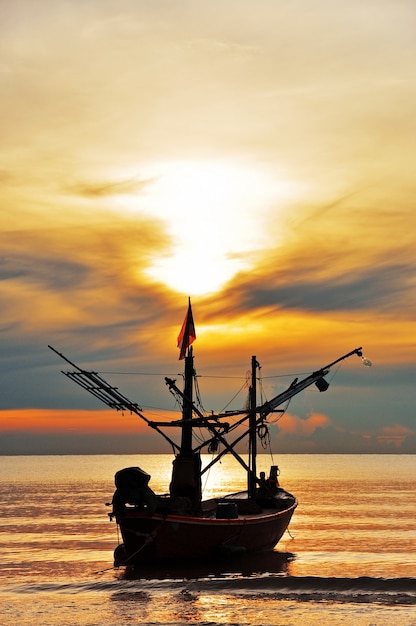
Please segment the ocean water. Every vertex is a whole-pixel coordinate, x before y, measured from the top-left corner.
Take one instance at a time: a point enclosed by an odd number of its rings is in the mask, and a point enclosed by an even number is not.
[[[114,490],[113,474],[123,467],[138,465],[152,474],[151,485],[155,491],[168,491],[172,457],[165,455],[108,456],[56,456],[0,457],[1,541],[0,577],[0,625],[5,626],[36,624],[47,626],[112,626],[120,624],[287,625],[416,626],[416,455],[283,455],[279,458],[259,457],[258,470],[268,470],[269,465],[277,463],[281,470],[281,485],[298,496],[299,504],[288,530],[273,553],[208,566],[201,564],[193,570],[174,569],[133,572],[113,568],[113,550],[118,543],[117,525],[109,520],[105,503],[110,501]],[[204,496],[245,489],[245,477],[234,459],[225,458],[210,473],[204,486]]]

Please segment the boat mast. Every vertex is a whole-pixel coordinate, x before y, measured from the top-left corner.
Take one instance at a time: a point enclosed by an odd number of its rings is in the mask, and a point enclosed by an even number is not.
[[[256,408],[257,404],[256,383],[256,376],[257,360],[255,356],[252,356],[251,363],[251,385],[249,393],[249,402],[250,406],[249,421],[249,466],[250,470],[248,473],[248,498],[255,497],[256,493],[256,480],[257,472],[256,467],[257,445],[257,415]]]
[[[188,348],[188,353],[185,357],[184,380],[184,387],[182,413],[182,418],[181,447],[180,451],[182,455],[190,457],[193,453],[192,446],[192,426],[193,404],[193,389],[194,359],[192,346]]]

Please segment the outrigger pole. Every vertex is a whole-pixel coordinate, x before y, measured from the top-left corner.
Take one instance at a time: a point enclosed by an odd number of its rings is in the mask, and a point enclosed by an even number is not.
[[[299,382],[296,378],[287,390],[276,396],[271,400],[263,404],[257,411],[265,415],[273,411],[276,407],[290,399],[295,395],[312,384],[315,383],[320,392],[327,391],[329,384],[324,378],[329,372],[332,367],[343,360],[355,354],[360,357],[362,357],[362,348],[359,347],[346,354],[329,364],[318,370]]]
[[[153,423],[143,415],[141,407],[136,403],[132,402],[125,396],[119,392],[118,388],[112,386],[96,372],[86,370],[82,369],[50,345],[47,345],[51,350],[77,370],[73,372],[62,371],[63,374],[100,400],[109,407],[118,411],[128,411],[137,415],[152,428],[158,432],[176,451],[180,451],[180,446],[169,437]]]

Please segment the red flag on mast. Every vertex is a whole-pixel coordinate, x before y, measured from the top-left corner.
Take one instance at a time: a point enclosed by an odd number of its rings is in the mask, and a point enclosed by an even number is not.
[[[191,305],[190,298],[189,299],[188,310],[180,332],[178,338],[178,343],[177,345],[180,349],[179,361],[180,360],[184,359],[186,351],[196,338],[196,334],[195,329]]]

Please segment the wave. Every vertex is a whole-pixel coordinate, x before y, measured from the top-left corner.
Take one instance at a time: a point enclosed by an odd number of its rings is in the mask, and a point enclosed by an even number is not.
[[[27,594],[50,593],[75,594],[93,592],[104,592],[111,593],[115,599],[127,598],[140,601],[143,595],[149,596],[161,593],[166,594],[189,594],[193,596],[219,594],[237,597],[265,597],[302,602],[373,603],[388,605],[416,605],[416,578],[396,578],[392,579],[367,577],[349,578],[330,578],[310,576],[305,577],[273,575],[246,577],[225,574],[219,577],[192,579],[146,579],[130,576],[128,580],[123,576],[111,581],[95,581],[63,584],[57,583],[27,584],[19,585],[8,590],[17,593]]]
[[[381,603],[386,604],[416,604],[416,578],[398,578],[392,579],[365,577],[351,578],[330,578],[310,576],[303,577],[289,576],[264,576],[257,578],[247,578],[243,580],[227,580],[199,581],[190,586],[190,590],[196,590],[208,592],[240,592],[245,594],[260,595],[265,594],[280,598],[301,601],[323,601]]]

